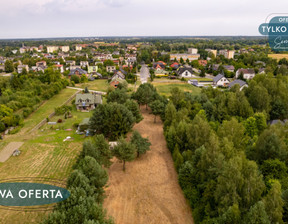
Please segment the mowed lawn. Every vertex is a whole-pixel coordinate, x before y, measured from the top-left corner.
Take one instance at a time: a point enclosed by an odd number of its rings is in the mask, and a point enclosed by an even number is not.
[[[279,61],[280,59],[285,58],[288,60],[288,54],[268,54],[268,57],[270,57]]]
[[[172,83],[166,82],[158,83],[152,82],[152,83],[156,88],[159,94],[167,96],[170,96],[171,94],[171,90],[176,87],[177,87],[182,90],[187,92],[191,92],[193,95],[197,95],[201,93],[201,88],[199,88],[187,83]]]
[[[73,118],[64,119],[64,116],[56,116],[51,119],[51,121],[56,121],[61,118],[64,122],[53,126],[46,124],[36,131],[30,134],[20,132],[14,135],[9,136],[4,141],[0,141],[0,151],[8,142],[17,141],[23,141],[24,143],[20,149],[21,153],[18,157],[11,157],[3,163],[0,163],[0,180],[13,178],[34,177],[55,178],[66,182],[67,178],[71,172],[77,158],[82,148],[83,141],[85,136],[76,134],[72,124],[79,123],[84,119],[91,116],[92,112],[86,113],[77,111],[73,109],[72,114]],[[47,101],[34,113],[29,116],[24,122],[26,130],[30,130],[44,118],[53,112],[55,107],[59,106],[75,93],[75,90],[71,89],[65,89],[60,93]],[[0,209],[0,223],[40,223],[49,212],[37,212],[9,211]],[[68,136],[72,137],[72,141],[62,141]]]
[[[106,92],[108,87],[109,87],[108,80],[106,79],[100,79],[98,80],[90,81],[85,83],[77,84],[76,83],[75,87],[83,88],[83,90],[86,86],[89,90],[94,90],[99,91]]]

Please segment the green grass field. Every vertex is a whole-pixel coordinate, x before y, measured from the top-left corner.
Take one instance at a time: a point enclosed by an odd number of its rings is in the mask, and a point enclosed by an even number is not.
[[[187,92],[191,92],[193,95],[197,95],[200,94],[201,90],[201,88],[199,88],[187,83],[168,83],[164,82],[162,83],[158,83],[152,82],[152,83],[156,88],[159,93],[159,94],[167,96],[169,96],[172,88],[178,87],[180,89]]]
[[[109,81],[104,79],[100,79],[98,80],[90,81],[88,82],[75,85],[75,87],[83,88],[88,87],[88,89],[93,90],[101,91],[106,92],[109,85],[108,82]]]

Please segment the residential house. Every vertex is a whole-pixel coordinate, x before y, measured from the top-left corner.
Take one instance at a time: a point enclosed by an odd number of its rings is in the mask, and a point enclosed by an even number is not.
[[[61,48],[62,52],[69,52],[70,51],[70,47],[68,46],[62,46]]]
[[[243,78],[246,79],[250,79],[254,78],[255,74],[255,73],[254,69],[250,68],[246,69],[240,68],[242,69],[238,69],[236,72],[236,78],[237,78],[242,74],[243,74]]]
[[[167,65],[162,62],[155,62],[157,63],[153,63],[153,68],[156,70],[165,70],[165,65]]]
[[[112,80],[116,79],[125,80],[125,75],[120,71],[115,71],[114,74],[111,79]]]
[[[29,69],[29,66],[27,65],[18,65],[17,70],[18,74],[22,73],[25,68],[28,73]]]
[[[198,49],[196,48],[188,48],[188,53],[191,54],[197,54],[198,53]]]
[[[233,59],[234,57],[234,55],[235,51],[233,50],[220,50],[219,53],[219,55],[223,55],[225,58],[229,59]]]
[[[93,73],[97,73],[98,69],[98,66],[88,66],[88,72],[89,74]]]
[[[207,60],[198,60],[198,64],[201,66],[204,66],[204,68],[207,64]]]
[[[216,58],[217,54],[217,50],[209,49],[205,49],[205,51],[209,52],[207,53],[212,53]]]
[[[259,68],[258,74],[265,74],[265,68]]]
[[[76,62],[71,60],[67,60],[69,61],[66,61],[66,66],[75,66],[76,64]]]
[[[63,65],[59,64],[55,64],[53,67],[60,71],[60,73],[63,73],[64,72],[64,68]]]
[[[116,66],[114,65],[112,66],[106,66],[106,71],[110,73],[114,72],[116,70]]]
[[[240,87],[240,91],[244,90],[242,89],[249,86],[248,85],[245,81],[237,79],[233,81],[228,84],[228,87],[231,88],[235,85],[239,85]]]
[[[229,80],[223,75],[222,74],[218,74],[217,76],[213,78],[213,85],[218,86],[223,86],[223,87],[228,85],[229,84]]]
[[[59,47],[57,46],[47,46],[47,53],[53,53],[54,51],[58,51],[59,49]]]
[[[178,69],[180,66],[180,64],[176,62],[173,63],[169,66],[174,69]]]
[[[102,104],[102,95],[90,93],[88,93],[80,94],[82,93],[76,95],[76,97],[75,102],[77,110],[84,111],[89,111],[94,109],[98,106],[96,105]]]
[[[125,62],[127,65],[133,65],[136,61],[137,63],[137,58],[135,57],[128,57]]]
[[[181,66],[183,67],[179,67],[176,72],[177,75],[181,78],[188,78],[193,77],[193,72],[194,74],[192,67],[188,66]]]
[[[38,61],[40,62],[36,62],[36,66],[38,67],[41,66],[45,66],[46,67],[47,66],[47,62],[45,61]]]
[[[75,47],[76,51],[81,51],[82,50],[82,46],[80,45],[76,45]]]
[[[89,62],[87,61],[80,61],[80,66],[83,67],[88,67],[89,66]]]
[[[225,69],[230,72],[234,72],[235,69],[233,65],[223,65],[224,69]]]
[[[80,79],[83,74],[86,75],[87,75],[87,71],[84,70],[80,68],[75,68],[77,69],[70,70],[70,72],[68,76],[69,76],[70,79],[72,75],[77,75]]]

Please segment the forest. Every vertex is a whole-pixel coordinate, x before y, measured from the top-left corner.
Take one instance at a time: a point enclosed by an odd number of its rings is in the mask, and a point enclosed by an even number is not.
[[[167,145],[172,154],[175,166],[179,175],[179,182],[182,189],[191,206],[195,223],[283,223],[288,221],[288,177],[287,172],[288,154],[287,135],[288,125],[284,122],[288,115],[287,99],[288,93],[288,80],[286,76],[279,75],[275,76],[271,75],[258,75],[249,83],[249,87],[240,92],[239,86],[235,86],[229,90],[222,90],[210,88],[203,89],[200,95],[193,96],[176,88],[172,90],[169,102],[165,109],[164,128]],[[276,120],[275,124],[271,125],[266,121]]]

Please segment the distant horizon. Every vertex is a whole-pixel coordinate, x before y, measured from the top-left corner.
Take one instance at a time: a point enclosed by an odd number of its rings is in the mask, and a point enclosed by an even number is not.
[[[258,35],[202,35],[198,36],[190,35],[151,35],[144,36],[134,35],[129,36],[123,35],[116,35],[114,36],[66,36],[60,37],[62,36],[54,37],[29,37],[9,38],[0,38],[0,40],[40,40],[59,39],[73,39],[96,38],[102,39],[109,38],[207,38],[212,37],[210,38],[215,38],[220,37],[218,38],[225,37],[252,37],[263,38],[267,38],[266,36]]]

